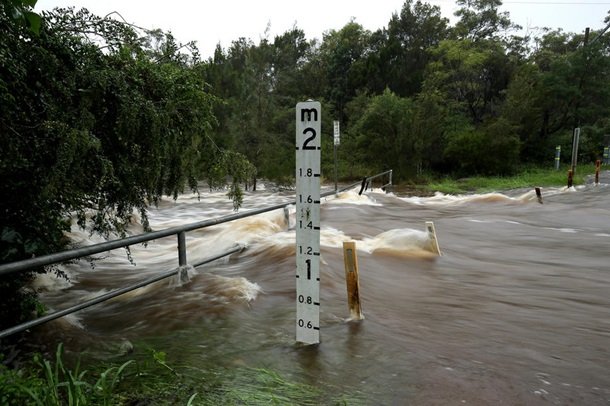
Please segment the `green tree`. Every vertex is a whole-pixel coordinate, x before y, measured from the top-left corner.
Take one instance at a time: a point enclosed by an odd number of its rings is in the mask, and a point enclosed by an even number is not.
[[[474,41],[489,39],[502,39],[508,37],[508,31],[519,27],[514,25],[511,21],[508,12],[500,12],[499,9],[502,5],[502,0],[457,0],[457,4],[461,7],[454,13],[459,19],[453,30],[455,36],[459,39],[468,39]]]
[[[475,125],[481,123],[489,116],[496,115],[503,98],[503,93],[509,82],[512,72],[512,66],[501,44],[491,41],[484,41],[474,42],[467,40],[458,41],[452,40],[444,40],[432,52],[435,60],[428,65],[425,82],[428,88],[439,90],[453,107],[460,109],[462,113],[468,115]]]
[[[556,145],[562,145],[562,151],[571,152],[571,136],[574,127],[583,127],[581,139],[583,143],[581,150],[584,154],[594,157],[602,151],[602,133],[608,131],[607,116],[605,112],[610,104],[610,86],[606,79],[610,69],[609,40],[606,36],[601,36],[590,44],[584,44],[584,35],[568,34],[558,31],[550,31],[537,40],[537,49],[528,62],[515,77],[508,89],[506,112],[508,119],[519,125],[521,138],[523,143],[522,156],[524,160],[539,162],[549,157]],[[516,122],[517,112],[521,112],[520,117]],[[599,33],[593,32],[591,36],[595,38]]]
[[[2,0],[0,3],[0,12],[6,18],[12,19],[16,23],[25,27],[35,34],[39,34],[41,23],[41,19],[40,15],[32,10],[36,4],[38,0]]]
[[[351,21],[338,31],[332,30],[326,32],[319,50],[318,58],[324,73],[324,92],[322,96],[335,107],[334,115],[338,120],[345,121],[344,111],[346,104],[356,95],[356,90],[364,88],[367,82],[367,72],[365,56],[368,49],[371,33],[355,22]]]
[[[516,132],[519,136],[521,148],[520,154],[521,160],[532,162],[542,162],[544,158],[548,158],[549,152],[545,137],[543,137],[540,126],[543,120],[540,89],[542,76],[538,66],[527,62],[518,68],[506,91],[506,98],[501,113],[502,117],[514,126]]]
[[[397,178],[402,179],[416,172],[421,163],[421,140],[414,138],[411,130],[414,117],[414,108],[412,100],[407,98],[401,98],[389,90],[385,90],[381,95],[372,97],[363,114],[355,121],[351,131],[357,135],[357,143],[360,153],[375,172],[391,168],[395,171]]]
[[[444,98],[441,92],[436,89],[428,89],[424,88],[416,97],[414,107],[415,113],[412,130],[413,136],[421,142],[421,170],[431,170],[441,173],[445,172],[451,168],[451,163],[445,161],[444,152],[446,141],[446,135],[449,129],[455,122],[448,104]]]
[[[429,49],[438,45],[440,41],[447,38],[448,30],[448,19],[442,17],[439,7],[417,1],[407,0],[404,4],[400,13],[392,15],[387,27],[387,42],[381,52],[383,59],[380,63],[384,64],[387,77],[386,85],[400,96],[415,96],[421,89],[425,69],[430,59]]]
[[[212,107],[214,101],[196,67],[196,53],[183,54],[171,36],[155,34],[161,41],[158,48],[147,48],[147,41],[133,27],[109,18],[102,19],[84,10],[60,9],[44,15],[39,35],[4,13],[0,13],[0,31],[4,34],[0,46],[0,173],[3,180],[0,190],[5,199],[0,200],[0,261],[9,262],[55,252],[67,246],[63,233],[69,230],[71,217],[76,216],[79,225],[97,233],[124,235],[134,210],[141,212],[144,227],[148,229],[147,208],[166,195],[178,196],[188,186],[195,191],[201,161],[220,159],[220,154],[207,155],[211,140],[207,135],[213,122]],[[32,295],[21,289],[32,275],[28,272],[0,278],[0,293],[3,299],[0,309],[1,328],[11,325],[28,316],[33,307]],[[239,194],[232,190],[232,196],[239,200]]]

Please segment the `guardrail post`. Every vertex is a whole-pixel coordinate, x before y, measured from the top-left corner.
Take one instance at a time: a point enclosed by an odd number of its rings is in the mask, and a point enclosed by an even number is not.
[[[178,241],[178,252],[179,266],[182,266],[187,265],[186,248],[186,233],[184,231],[177,233]]]
[[[367,181],[366,177],[364,177],[362,181],[361,186],[359,193],[359,195],[363,195],[362,194],[365,189],[365,188]]]
[[[535,190],[538,201],[541,204],[543,204],[543,201],[540,187],[536,187]]]
[[[289,229],[290,227],[290,212],[289,205],[288,205],[283,208],[284,216],[284,220],[286,224],[286,229]]]

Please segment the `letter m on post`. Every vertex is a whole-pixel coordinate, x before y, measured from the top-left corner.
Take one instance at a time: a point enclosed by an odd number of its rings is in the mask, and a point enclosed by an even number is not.
[[[301,121],[312,121],[312,114],[313,116],[313,121],[318,121],[318,113],[317,109],[302,109],[301,112]],[[307,119],[304,118],[307,116]]]

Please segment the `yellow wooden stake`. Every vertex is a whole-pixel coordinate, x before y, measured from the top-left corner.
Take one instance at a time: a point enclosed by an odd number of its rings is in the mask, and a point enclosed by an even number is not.
[[[359,286],[358,265],[355,242],[351,241],[343,242],[343,247],[345,270],[346,282],[347,288],[348,304],[350,312],[350,320],[360,320],[364,319],[361,307],[359,295]]]
[[[597,160],[596,162],[595,179],[595,184],[598,185],[599,183],[599,177],[601,164],[601,160]]]
[[[427,221],[425,224],[428,235],[429,243],[432,251],[436,253],[440,256],[442,256],[438,242],[435,230],[435,227],[432,221]]]

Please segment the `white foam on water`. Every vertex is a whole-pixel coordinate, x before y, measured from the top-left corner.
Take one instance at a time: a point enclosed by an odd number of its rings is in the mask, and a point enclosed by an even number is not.
[[[169,284],[170,288],[173,287],[179,287],[189,283],[191,279],[196,273],[196,271],[193,266],[189,265],[185,265],[177,268],[175,276],[169,278],[170,283]]]
[[[463,195],[457,195],[445,194],[437,191],[434,196],[428,197],[400,197],[399,199],[412,204],[419,205],[431,205],[435,206],[442,205],[456,205],[474,202],[491,203],[503,202],[510,203],[518,203],[529,200],[531,192],[526,193],[518,198],[513,198],[500,193],[495,192],[483,194]]]
[[[545,229],[562,232],[563,233],[578,233],[582,231],[582,230],[575,229],[571,228],[559,228],[545,227]]]
[[[77,313],[73,313],[61,317],[52,321],[54,328],[65,330],[71,330],[75,327],[81,330],[85,330],[85,327],[82,321],[82,314]],[[48,314],[54,313],[56,310],[52,308],[48,308],[47,311]]]
[[[365,194],[359,195],[357,191],[354,189],[339,193],[338,195],[331,198],[328,198],[327,203],[332,205],[341,204],[361,205],[374,206],[379,206],[383,205],[374,200],[369,194]]]
[[[85,328],[82,322],[82,318],[78,316],[78,314],[77,313],[73,313],[62,317],[62,319],[66,321],[70,326],[73,326],[84,330]]]
[[[461,195],[457,195],[445,194],[441,192],[436,192],[432,197],[421,197],[417,196],[407,197],[397,197],[406,202],[416,205],[428,205],[432,206],[453,205],[457,205],[469,203],[537,203],[538,199],[534,188],[515,197],[511,197],[502,193],[494,192],[481,194]],[[545,188],[541,190],[543,200],[547,197],[565,193],[572,193],[584,189],[583,185],[569,188],[565,187],[553,187]]]
[[[233,246],[237,243],[244,245],[249,245],[269,237],[283,231],[288,227],[283,210],[273,210],[275,211],[265,213],[258,215],[244,218],[213,227],[214,230],[221,230],[206,239],[206,230],[201,230],[201,234],[193,243],[192,247],[196,248],[208,248],[213,247],[219,252],[223,249],[227,249]]]
[[[487,224],[501,223],[506,224],[519,225],[523,225],[523,223],[512,220],[499,220],[483,219],[467,218],[466,221],[474,223]]]
[[[469,222],[478,223],[482,223],[484,224],[489,223],[493,223],[493,221],[489,220],[473,219],[472,218],[468,219]]]
[[[249,303],[255,300],[262,291],[261,287],[258,284],[254,283],[243,277],[227,277],[219,275],[206,275],[205,289],[208,296],[212,301],[226,303],[242,302]]]
[[[427,232],[411,229],[393,229],[381,233],[374,237],[363,239],[358,248],[370,253],[380,250],[426,250],[429,240]]]
[[[343,242],[353,240],[342,231],[332,227],[322,227],[321,234],[321,245],[327,247],[342,247]]]
[[[48,291],[55,291],[64,290],[69,288],[73,286],[73,282],[71,274],[66,270],[62,267],[59,268],[67,274],[69,280],[61,276],[57,276],[52,272],[40,274],[36,274],[30,285],[32,288],[39,292]]]
[[[289,231],[282,231],[266,237],[255,242],[248,248],[257,251],[265,250],[270,247],[281,248],[290,247],[294,247],[296,243],[296,234],[294,230]],[[320,231],[320,246],[330,248],[341,248],[344,241],[354,240],[341,231],[331,227],[322,227]]]

